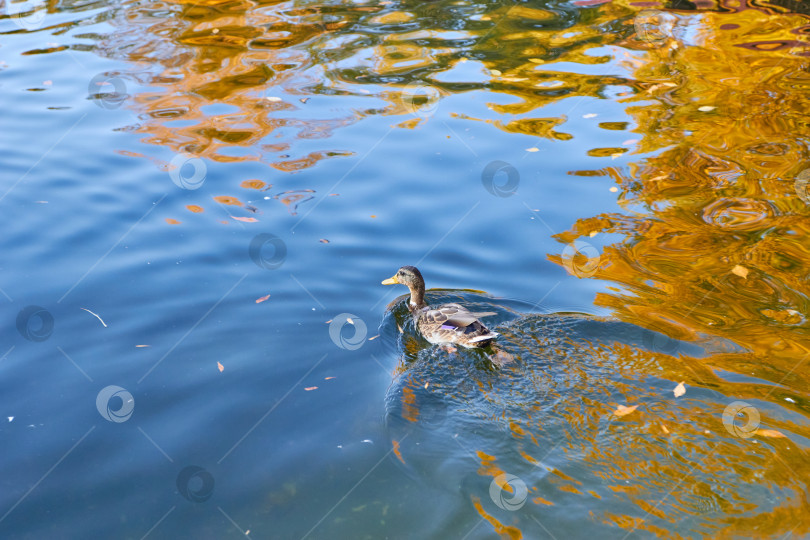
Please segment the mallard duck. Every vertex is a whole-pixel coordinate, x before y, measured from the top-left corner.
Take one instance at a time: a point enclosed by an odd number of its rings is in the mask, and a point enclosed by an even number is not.
[[[410,289],[409,309],[414,319],[417,328],[427,341],[434,344],[455,344],[468,348],[479,348],[488,346],[499,334],[489,330],[478,318],[495,315],[497,312],[472,312],[460,304],[450,303],[437,306],[429,306],[424,302],[425,282],[419,270],[412,266],[402,266],[394,276],[383,281],[383,285],[403,284]]]

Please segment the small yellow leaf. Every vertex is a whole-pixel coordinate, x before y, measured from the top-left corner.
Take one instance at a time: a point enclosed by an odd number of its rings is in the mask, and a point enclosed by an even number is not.
[[[661,424],[661,427],[664,434],[669,434],[670,432],[664,424]]]
[[[736,265],[731,271],[732,273],[745,279],[747,278],[748,273],[748,269],[742,266],[738,265]]]
[[[785,438],[786,436],[782,433],[780,431],[767,429],[757,429],[755,433],[760,436],[774,438]]]
[[[684,384],[684,382],[680,382],[674,389],[673,391],[674,395],[676,398],[681,396],[685,394],[686,392],[686,388]]]
[[[621,417],[629,414],[633,412],[637,409],[638,405],[626,406],[619,404],[614,412],[615,415]]]
[[[308,391],[312,391],[318,389],[317,385],[312,387],[307,387],[303,390]]]
[[[528,152],[538,152],[539,150],[540,149],[536,147],[526,148],[527,153]]]
[[[371,341],[378,338],[379,336],[380,335],[376,335],[374,336],[373,336],[369,338],[368,337],[368,341]]]
[[[324,381],[325,380],[330,380],[336,378],[335,376],[328,376],[330,377],[325,377]]]
[[[151,345],[144,344],[140,344],[135,346],[137,347],[135,348],[142,348],[151,347]]]
[[[231,216],[234,220],[251,223],[253,222],[257,222],[259,221],[255,218],[251,217]]]
[[[265,301],[270,298],[271,295],[269,294],[267,295],[262,297],[255,300],[255,304],[256,302],[257,304]]]
[[[173,225],[177,225],[181,223],[181,222],[175,219],[169,218],[165,218],[165,220],[168,224]]]
[[[224,370],[224,366],[219,362],[217,362],[217,366],[220,372],[223,372]]]

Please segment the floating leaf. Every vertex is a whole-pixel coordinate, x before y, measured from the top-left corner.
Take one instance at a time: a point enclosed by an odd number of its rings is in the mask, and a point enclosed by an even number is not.
[[[670,432],[664,424],[661,424],[661,427],[664,434],[669,434]]]
[[[755,433],[760,436],[772,438],[785,438],[786,436],[782,433],[780,431],[767,429],[757,429]]]
[[[177,220],[170,218],[165,218],[165,220],[168,224],[172,225],[176,225],[181,224],[181,222]]]
[[[674,388],[673,393],[676,398],[681,396],[685,394],[686,392],[686,388],[683,382],[681,382]]]
[[[318,389],[318,387],[317,386],[314,386],[310,387],[305,387],[304,390],[307,391],[312,391]]]
[[[217,362],[217,366],[220,372],[223,372],[224,370],[224,366],[219,362]]]
[[[429,386],[429,381],[425,383],[424,387],[426,390]]]
[[[713,106],[702,106],[698,108],[699,111],[704,112],[709,112],[717,108]]]
[[[257,222],[259,221],[255,218],[251,217],[231,216],[233,219],[238,221],[250,223]]]
[[[203,208],[197,205],[187,205],[186,208],[190,211],[194,213],[200,213],[205,212]]]
[[[591,113],[583,115],[583,118],[587,118],[585,119],[597,117],[598,115],[594,113]]]
[[[619,404],[613,414],[620,417],[627,415],[633,412],[637,409],[638,405],[626,406]]]
[[[525,149],[525,151],[530,152],[538,152],[539,150],[539,148],[535,147],[532,147]]]
[[[749,272],[748,269],[740,265],[735,265],[735,267],[730,271],[734,274],[743,278],[743,279],[747,279],[747,276]]]
[[[329,380],[337,378],[334,376],[328,376],[330,377],[327,377],[323,380]]]
[[[326,244],[330,243],[328,239],[321,238],[323,239],[318,240],[322,243]]]
[[[267,295],[262,297],[255,300],[255,304],[256,302],[257,304],[265,301],[270,298],[271,295],[269,294]]]
[[[368,337],[368,341],[371,341],[378,338],[379,336],[380,335],[376,335],[374,336],[373,336],[369,338]]]
[[[134,347],[138,348],[142,348],[151,347],[151,345],[145,344],[139,344]]]

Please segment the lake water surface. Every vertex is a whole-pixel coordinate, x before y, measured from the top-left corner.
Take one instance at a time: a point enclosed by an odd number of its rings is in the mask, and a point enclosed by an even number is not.
[[[0,327],[0,538],[557,538],[810,538],[810,362],[810,194],[809,11],[794,3],[559,1],[175,1],[19,2],[0,3],[0,89],[4,103],[0,134],[0,303],[5,324]],[[417,335],[406,311],[404,289],[379,284],[406,263],[423,270],[431,303],[458,301],[495,314],[485,322],[501,334],[497,348],[514,360],[498,369],[485,352],[432,347]]]

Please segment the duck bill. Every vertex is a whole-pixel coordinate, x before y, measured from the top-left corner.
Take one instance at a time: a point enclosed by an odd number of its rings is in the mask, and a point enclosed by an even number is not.
[[[381,282],[384,285],[389,285],[398,284],[399,282],[397,279],[396,275]]]

